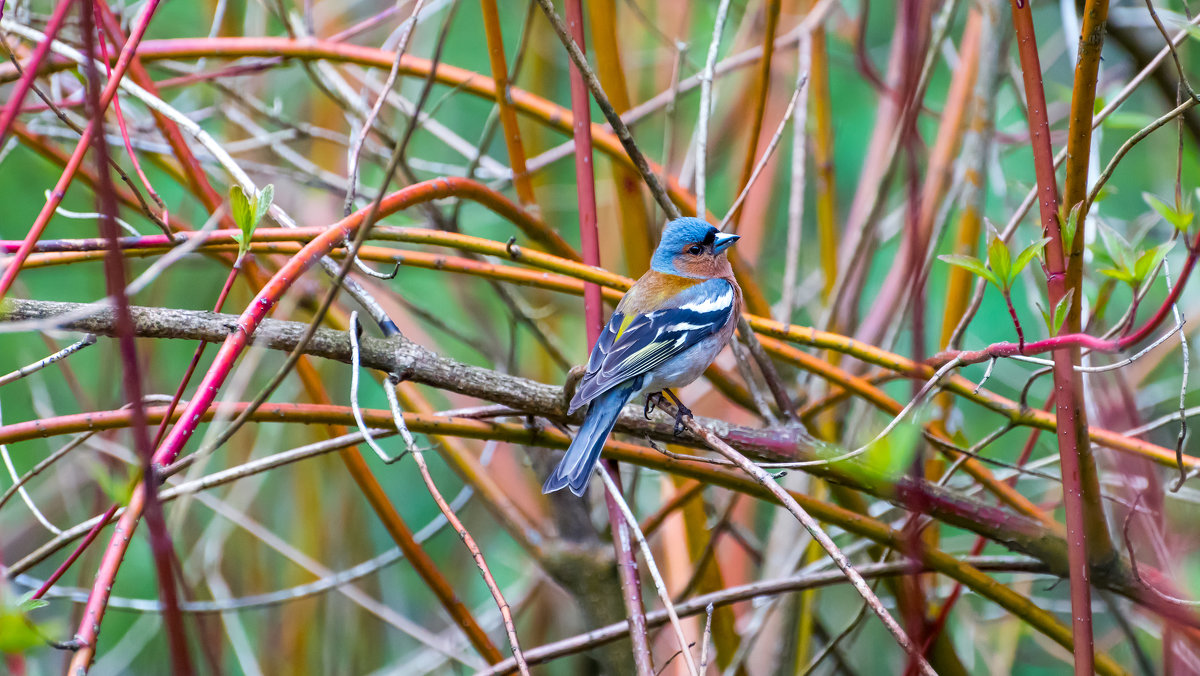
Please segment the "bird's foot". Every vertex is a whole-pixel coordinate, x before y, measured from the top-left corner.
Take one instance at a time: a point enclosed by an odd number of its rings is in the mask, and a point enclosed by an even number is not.
[[[674,431],[674,436],[680,436],[686,428],[683,421],[685,417],[690,419],[694,419],[692,412],[689,408],[685,406],[679,398],[670,390],[664,390],[662,394],[668,398],[675,404],[676,408]]]
[[[649,420],[653,411],[661,402],[663,397],[662,392],[654,392],[647,394],[644,409],[644,415],[647,420]]]
[[[692,411],[681,404],[677,404],[677,411],[675,416],[674,435],[679,436],[683,433],[686,428],[684,422],[684,418],[693,419]]]

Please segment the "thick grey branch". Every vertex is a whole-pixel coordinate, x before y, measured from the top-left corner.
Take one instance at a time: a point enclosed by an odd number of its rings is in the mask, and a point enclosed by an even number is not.
[[[563,389],[445,358],[401,336],[386,339],[364,336],[361,341],[361,365],[391,373],[411,381],[505,405],[529,414],[567,421]],[[210,312],[161,308],[131,307],[135,334],[140,337],[196,340],[221,343],[236,328],[237,316]],[[42,322],[46,328],[56,328],[112,336],[116,330],[112,308],[100,308],[86,317],[79,316],[84,304],[12,299],[6,301],[0,314],[0,322]],[[811,456],[819,444],[800,427],[762,430],[732,426],[717,420],[697,419],[723,436],[734,433],[751,457],[768,461],[788,461]],[[629,406],[615,428],[626,433],[702,447],[698,441],[675,439],[672,425],[660,417],[646,421],[639,407]],[[253,335],[254,344],[274,350],[292,351],[306,329],[305,323],[266,319]],[[310,341],[304,353],[349,364],[352,358],[348,333],[320,328]]]

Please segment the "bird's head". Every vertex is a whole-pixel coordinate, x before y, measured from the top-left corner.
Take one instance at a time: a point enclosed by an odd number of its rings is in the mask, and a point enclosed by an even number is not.
[[[728,277],[731,273],[726,251],[741,236],[724,233],[703,220],[688,217],[676,219],[667,224],[651,262],[651,268],[661,273],[694,278]]]

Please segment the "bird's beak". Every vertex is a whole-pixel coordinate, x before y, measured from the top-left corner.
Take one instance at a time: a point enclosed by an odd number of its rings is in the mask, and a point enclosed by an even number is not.
[[[715,253],[720,253],[740,239],[740,235],[732,234],[719,233],[716,236],[713,243],[713,249]]]

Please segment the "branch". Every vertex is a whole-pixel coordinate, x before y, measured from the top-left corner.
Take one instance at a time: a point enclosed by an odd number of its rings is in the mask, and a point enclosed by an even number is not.
[[[761,581],[727,588],[720,591],[695,597],[674,606],[680,617],[704,614],[709,605],[720,607],[738,602],[834,585],[846,581],[841,571],[822,571],[810,573],[803,572],[792,577]],[[529,664],[540,664],[617,640],[629,632],[628,622],[622,622],[594,629],[589,632],[530,649],[524,654]],[[985,571],[1040,573],[1044,570],[1035,562],[1004,557],[966,557],[963,562]],[[864,578],[872,578],[920,573],[929,568],[908,560],[860,565],[858,569]],[[497,676],[514,672],[518,669],[515,660],[508,659],[475,676]],[[647,628],[655,628],[665,625],[669,619],[667,611],[663,608],[646,614]]]
[[[711,448],[727,458],[752,477],[778,500],[797,519],[828,554],[870,608],[880,619],[897,642],[923,674],[936,674],[909,637],[887,610],[862,577],[832,540],[821,528],[817,521],[763,469],[730,447],[713,432],[698,425],[695,420],[689,418],[686,423],[689,430],[702,437]]]

